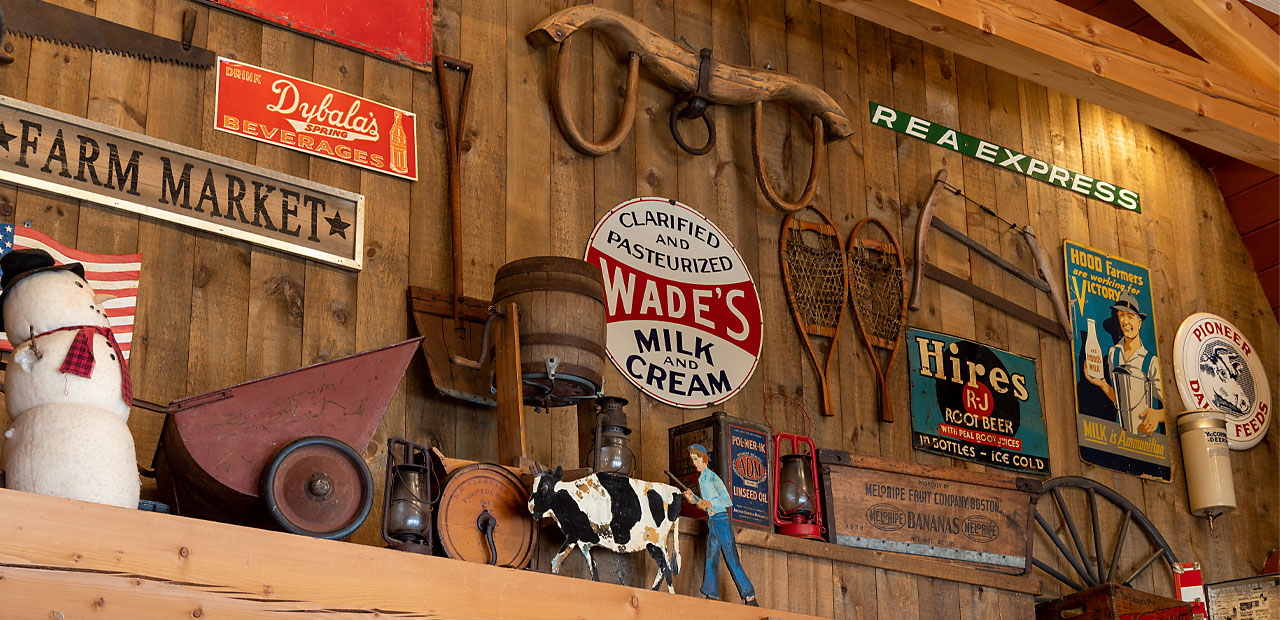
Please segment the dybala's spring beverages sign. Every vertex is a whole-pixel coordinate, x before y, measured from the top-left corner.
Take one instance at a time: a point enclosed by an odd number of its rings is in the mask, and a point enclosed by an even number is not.
[[[699,408],[726,401],[746,383],[757,365],[762,343],[761,305],[751,276],[734,246],[716,226],[694,210],[671,199],[637,198],[617,206],[600,220],[589,241],[585,259],[602,270],[608,313],[607,352],[621,373],[645,393],[662,402],[685,408]]]
[[[367,99],[263,68],[220,57],[218,61],[215,126],[219,130],[411,180],[417,180],[416,141],[416,118],[414,114]]]
[[[912,328],[907,333],[911,395],[913,444],[916,449],[1006,469],[1047,475],[1050,471],[1046,429],[1040,404],[1034,361],[1005,351],[953,336]]]

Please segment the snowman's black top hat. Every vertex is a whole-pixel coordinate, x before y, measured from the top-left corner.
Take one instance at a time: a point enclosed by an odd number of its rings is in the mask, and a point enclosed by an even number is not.
[[[53,257],[46,251],[39,249],[18,249],[9,252],[0,258],[0,270],[4,271],[0,279],[0,310],[14,285],[19,281],[34,274],[47,271],[60,270],[71,271],[83,279],[85,275],[84,266],[79,263],[72,263],[63,265],[57,264]],[[3,327],[3,316],[0,312],[0,331]]]

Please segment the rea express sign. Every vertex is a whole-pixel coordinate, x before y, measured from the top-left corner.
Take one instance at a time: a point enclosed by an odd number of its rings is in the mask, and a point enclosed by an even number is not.
[[[416,141],[416,118],[414,114],[367,99],[263,68],[225,58],[218,58],[215,118],[215,127],[219,130],[411,180],[417,180]]]
[[[602,270],[608,313],[607,352],[621,373],[643,391],[661,402],[685,408],[707,407],[727,400],[745,384],[757,365],[762,343],[762,319],[760,301],[750,274],[732,243],[714,224],[692,209],[671,199],[637,198],[615,207],[598,223],[587,246],[586,260]]]

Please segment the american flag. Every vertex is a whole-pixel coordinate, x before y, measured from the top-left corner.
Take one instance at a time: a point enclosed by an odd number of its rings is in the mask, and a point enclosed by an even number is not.
[[[137,302],[142,254],[115,255],[90,253],[64,246],[43,233],[32,228],[0,223],[0,256],[13,249],[34,248],[45,250],[60,264],[79,262],[84,266],[86,279],[96,293],[115,296],[101,304],[107,313],[111,328],[125,358],[129,359]],[[14,350],[5,337],[0,343],[0,350],[9,351]]]

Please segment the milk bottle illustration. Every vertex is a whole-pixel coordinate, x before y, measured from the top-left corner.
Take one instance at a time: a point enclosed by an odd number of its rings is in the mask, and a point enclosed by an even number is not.
[[[1084,350],[1085,358],[1085,373],[1088,377],[1099,380],[1103,378],[1103,353],[1097,335],[1095,320],[1090,317],[1087,321],[1087,336]]]

